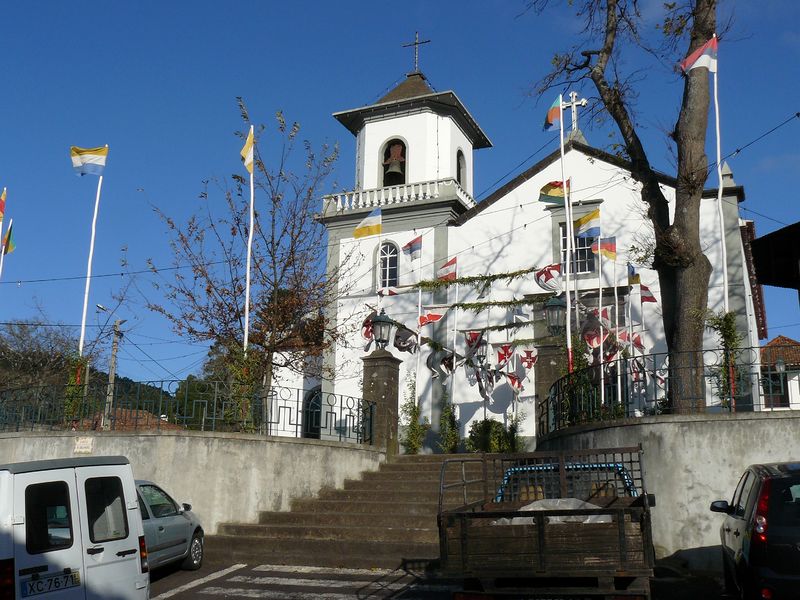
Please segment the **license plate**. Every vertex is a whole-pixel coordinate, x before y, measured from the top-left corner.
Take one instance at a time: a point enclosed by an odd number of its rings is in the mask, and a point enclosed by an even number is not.
[[[73,587],[77,587],[81,584],[79,571],[67,574],[57,574],[41,576],[35,579],[26,580],[21,582],[22,588],[22,597],[28,597]]]

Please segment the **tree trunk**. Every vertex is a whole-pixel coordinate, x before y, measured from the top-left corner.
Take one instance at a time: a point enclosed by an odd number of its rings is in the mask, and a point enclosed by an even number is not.
[[[673,323],[666,331],[670,357],[670,388],[673,411],[677,413],[700,412],[705,410],[705,384],[702,355],[704,326],[711,266],[700,245],[700,203],[707,175],[708,164],[705,147],[710,96],[708,68],[697,68],[686,73],[682,106],[675,130],[678,158],[678,167],[674,222],[657,241],[656,268],[675,268],[675,288],[669,296]],[[689,53],[711,39],[716,27],[716,0],[696,0]]]

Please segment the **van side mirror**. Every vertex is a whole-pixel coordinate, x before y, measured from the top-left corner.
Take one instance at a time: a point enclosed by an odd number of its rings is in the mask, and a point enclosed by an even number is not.
[[[183,503],[182,506],[182,510],[185,511],[191,511],[192,509],[192,505],[189,503]]]
[[[710,508],[711,512],[717,512],[721,513],[730,514],[731,508],[727,500],[719,500],[711,503]]]

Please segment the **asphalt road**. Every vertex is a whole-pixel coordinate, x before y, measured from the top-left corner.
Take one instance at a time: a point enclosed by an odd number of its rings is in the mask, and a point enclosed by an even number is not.
[[[206,563],[198,572],[182,571],[177,568],[167,568],[151,573],[151,600],[227,599],[234,600],[262,599],[267,600],[448,600],[457,586],[447,582],[426,581],[412,573],[400,571],[357,569],[335,569],[270,565],[252,565],[218,562]],[[653,600],[727,600],[716,577],[677,573],[654,579],[652,583]]]

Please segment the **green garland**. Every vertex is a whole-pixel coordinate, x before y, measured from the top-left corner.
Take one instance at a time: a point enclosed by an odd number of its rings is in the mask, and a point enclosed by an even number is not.
[[[467,310],[479,313],[486,309],[494,307],[510,308],[514,308],[522,306],[531,306],[540,303],[541,300],[524,299],[520,300],[515,299],[508,301],[469,302],[455,303],[449,306],[452,308]]]
[[[452,285],[459,284],[476,287],[499,280],[504,280],[510,283],[513,280],[533,272],[539,269],[539,267],[533,267],[511,272],[486,275],[460,277],[453,280],[444,281],[436,279],[432,280],[426,280],[418,282],[414,287],[425,291],[435,291],[447,288]]]

